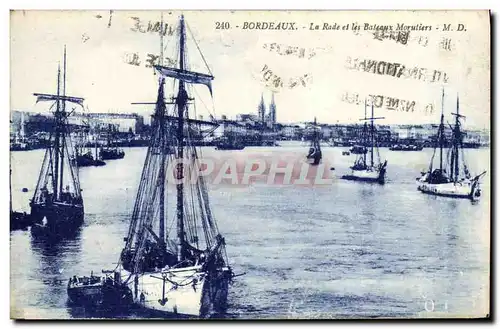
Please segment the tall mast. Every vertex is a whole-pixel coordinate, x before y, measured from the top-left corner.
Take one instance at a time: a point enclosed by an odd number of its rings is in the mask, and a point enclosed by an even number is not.
[[[163,43],[163,31],[164,23],[163,18],[163,14],[161,11],[160,28],[160,52],[159,65],[163,65],[164,50]]]
[[[160,141],[161,153],[160,180],[160,198],[159,229],[159,233],[160,243],[163,244],[165,243],[165,178],[165,164],[166,154],[165,131],[164,112],[165,108],[164,97],[164,79],[162,76],[159,81],[159,92],[158,96],[157,105],[161,111],[157,117],[157,120],[159,120],[160,128]],[[159,64],[163,66],[163,13],[161,13],[160,34],[160,55]]]
[[[314,117],[314,121],[313,134],[313,146],[316,147],[317,141],[317,133],[316,126],[317,124],[316,117]]]
[[[9,198],[10,211],[12,214],[12,187],[11,178],[12,170],[11,165],[12,159],[11,152],[9,152],[9,192],[10,200]],[[11,122],[12,124],[12,121]]]
[[[373,168],[374,162],[374,107],[373,103],[374,103],[372,100],[371,109],[371,130],[370,134],[371,140],[371,148],[370,155],[371,165]]]
[[[55,130],[54,153],[54,161],[53,182],[53,186],[54,200],[58,200],[58,185],[59,163],[59,157],[60,121],[60,72],[60,65],[58,65],[57,91],[56,109],[55,116]]]
[[[362,139],[363,137],[363,145],[366,149],[367,143],[367,121],[366,123],[367,115],[366,107],[367,107],[366,99],[365,98],[364,105],[364,117],[363,134]],[[365,151],[363,154],[363,163],[366,164],[367,159],[367,155]]]
[[[184,254],[184,223],[183,219],[184,215],[183,203],[184,199],[183,194],[183,163],[182,163],[184,156],[183,148],[184,140],[183,130],[184,122],[184,111],[187,101],[188,96],[185,88],[183,80],[179,80],[179,89],[176,101],[178,112],[178,117],[177,138],[178,142],[177,159],[179,161],[177,165],[177,179],[181,180],[177,185],[177,221],[178,253],[177,257],[179,262],[183,260]],[[179,66],[181,72],[185,70],[185,65],[184,61],[185,53],[185,43],[184,18],[181,14],[179,33],[180,38],[179,51]]]
[[[439,135],[440,159],[440,171],[444,170],[443,169],[443,153],[444,133],[444,88],[442,88],[442,110],[440,122],[440,126],[438,131]]]
[[[65,137],[65,133],[64,129],[65,129],[63,125],[60,126],[63,130],[62,142],[61,151],[61,165],[60,174],[59,191],[63,192],[63,187],[64,167],[64,156],[65,142],[66,144]],[[63,97],[67,94],[65,93],[66,83],[66,46],[64,46],[63,68],[63,84],[62,95]],[[65,115],[65,100],[63,99],[62,102],[62,111],[61,115],[62,115],[61,119],[64,119]]]
[[[459,110],[459,97],[457,94],[457,111],[456,116],[454,145],[454,157],[455,157],[454,161],[455,169],[454,167],[455,175],[455,183],[458,179],[459,171],[459,163],[458,165],[459,157],[459,147],[461,135],[460,136],[459,117],[460,117]]]

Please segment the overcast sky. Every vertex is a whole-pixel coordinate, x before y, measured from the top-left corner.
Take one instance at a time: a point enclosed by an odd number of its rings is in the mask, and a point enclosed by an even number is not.
[[[441,104],[441,87],[445,87],[445,114],[455,111],[456,95],[460,93],[461,113],[467,116],[466,126],[488,128],[490,119],[490,74],[489,17],[487,12],[313,12],[184,12],[187,21],[215,78],[213,85],[213,105],[217,116],[224,114],[233,119],[238,113],[256,113],[262,92],[268,105],[274,91],[279,122],[312,121],[315,116],[320,123],[355,122],[363,115],[363,106],[342,102],[342,95],[358,93],[362,98],[369,94],[382,95],[416,102],[414,113],[377,109],[375,114],[386,118],[382,123],[434,123],[438,121]],[[63,47],[67,45],[67,94],[84,97],[90,112],[136,112],[147,116],[152,109],[134,106],[129,103],[155,100],[158,81],[151,68],[145,68],[148,53],[160,54],[160,36],[154,32],[136,32],[136,16],[147,30],[148,21],[160,22],[160,11],[114,11],[111,16],[109,11],[14,11],[11,15],[11,109],[45,111],[46,104],[35,104],[34,92],[56,93],[57,64],[62,61]],[[446,72],[449,78],[447,83],[424,81],[346,69],[348,57],[382,61]],[[404,45],[393,40],[377,41],[369,31],[363,31],[364,24],[394,25],[398,23],[430,25],[433,31],[411,31],[408,43]],[[297,31],[242,30],[244,22],[296,22]],[[208,115],[212,109],[210,95],[204,86],[197,86],[194,96],[198,98],[197,113]],[[188,41],[191,70],[207,73],[195,44]],[[268,87],[262,77],[265,66],[286,83],[282,88]],[[309,31],[310,22],[322,26],[325,22],[341,26],[349,24],[349,30]],[[270,50],[272,42],[280,45],[280,52],[284,53],[287,46],[304,48],[304,58],[295,53],[287,55],[279,54],[276,47]],[[175,36],[165,36],[165,56],[174,57]],[[177,25],[180,12],[163,12],[165,24]],[[450,24],[455,29],[460,22],[468,31],[442,32],[443,24]],[[134,52],[139,56],[140,66],[125,63]],[[289,80],[305,76],[305,86],[300,83],[290,88]],[[425,106],[431,102],[436,108],[432,115],[425,111]],[[228,22],[231,28],[216,30],[217,23]],[[362,27],[357,35],[351,29],[355,21]],[[443,38],[451,39],[450,48],[443,47]]]

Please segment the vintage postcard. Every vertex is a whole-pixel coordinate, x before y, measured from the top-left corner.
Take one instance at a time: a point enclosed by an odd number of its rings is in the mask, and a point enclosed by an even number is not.
[[[435,11],[62,11],[13,10],[10,16],[10,314],[13,319],[287,319],[486,318],[490,316],[490,180],[490,12],[457,10]]]

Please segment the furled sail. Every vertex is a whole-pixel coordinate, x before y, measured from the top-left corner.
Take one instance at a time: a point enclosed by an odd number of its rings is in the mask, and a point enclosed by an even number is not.
[[[206,74],[188,71],[175,68],[167,67],[156,65],[155,68],[160,74],[166,77],[169,77],[184,81],[184,82],[192,84],[202,84],[207,86],[212,95],[212,87],[211,82],[214,78],[213,76]]]
[[[60,100],[74,103],[83,106],[83,103],[84,99],[79,97],[67,96],[56,95],[50,94],[44,94],[36,93],[33,95],[37,97],[36,103],[40,102],[41,101],[51,101]]]

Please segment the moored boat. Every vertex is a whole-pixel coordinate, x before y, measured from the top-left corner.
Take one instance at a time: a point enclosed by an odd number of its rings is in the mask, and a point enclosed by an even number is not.
[[[212,75],[189,71],[186,62],[186,30],[183,15],[180,19],[178,48],[179,54],[178,67],[155,66],[159,83],[152,128],[152,134],[144,164],[128,234],[120,258],[120,267],[116,270],[122,281],[121,287],[128,289],[136,306],[163,314],[171,313],[184,316],[207,317],[225,312],[227,305],[227,298],[229,286],[233,273],[228,263],[225,247],[225,241],[219,231],[211,209],[206,183],[202,175],[191,176],[200,168],[199,151],[192,141],[189,133],[192,120],[187,117],[188,109],[188,100],[195,100],[187,93],[193,84],[207,85],[211,93]],[[171,103],[164,99],[165,78],[171,78],[175,81],[176,95]],[[167,105],[173,105],[172,110],[176,114],[172,124],[167,113]],[[175,184],[175,193],[165,193],[169,181]],[[174,163],[174,178],[167,174],[168,163]],[[171,209],[173,222],[167,226],[167,213]],[[167,204],[175,204],[175,207],[166,207]],[[169,196],[175,200],[167,203]]]
[[[95,275],[91,272],[90,276],[74,276],[69,278],[67,286],[68,299],[71,304],[87,307],[97,307],[104,306],[108,309],[111,307],[123,307],[131,304],[132,302],[130,290],[122,285],[119,273],[112,271],[103,271],[103,275],[99,276]]]
[[[245,146],[243,142],[239,140],[236,136],[232,135],[230,135],[218,140],[215,144],[215,148],[218,150],[241,150],[245,148]]]
[[[120,159],[124,158],[125,154],[124,150],[113,145],[112,144],[111,140],[113,139],[114,131],[111,124],[108,126],[107,139],[107,144],[106,146],[101,148],[99,154],[101,159],[104,160],[111,160]]]
[[[389,150],[394,151],[421,151],[423,150],[423,146],[419,145],[411,144],[395,144],[389,148]]]
[[[125,152],[121,149],[110,147],[105,147],[107,148],[102,148],[100,152],[100,156],[102,160],[109,160],[120,159],[124,158],[125,154]]]
[[[456,198],[464,198],[472,200],[476,200],[481,196],[480,179],[486,172],[473,177],[470,172],[465,161],[465,156],[463,150],[463,136],[460,119],[465,117],[459,113],[459,99],[457,95],[456,113],[452,113],[455,117],[455,124],[452,128],[452,135],[451,146],[448,150],[448,164],[444,163],[443,153],[446,142],[445,138],[444,111],[444,88],[442,94],[442,106],[441,117],[436,140],[437,143],[427,171],[423,172],[421,177],[417,178],[417,189],[423,193],[428,194]],[[434,169],[433,165],[435,153],[439,148],[439,167]]]
[[[309,150],[307,155],[306,158],[309,164],[314,165],[318,165],[320,162],[322,158],[322,153],[319,140],[319,136],[316,118],[314,118],[314,123],[312,127],[313,131],[311,138],[311,142]]]
[[[100,159],[99,158],[95,159],[94,156],[90,150],[89,150],[84,153],[80,154],[81,151],[77,151],[76,158],[76,163],[77,167],[81,167],[100,166],[104,166],[106,163]]]
[[[366,147],[364,146],[358,145],[354,145],[349,149],[350,153],[355,154],[366,154],[368,151]]]
[[[70,113],[66,111],[66,102],[82,105],[83,98],[65,95],[66,82],[66,49],[64,55],[64,66],[61,92],[61,84],[60,69],[58,69],[57,94],[34,94],[37,98],[37,102],[42,101],[55,102],[54,124],[50,139],[51,143],[45,153],[34,195],[30,202],[32,221],[39,224],[45,217],[46,223],[43,227],[51,231],[68,232],[72,231],[83,222],[84,212],[83,200],[79,180],[78,171],[72,159],[75,153],[69,136],[68,119]]]
[[[366,101],[365,103],[365,116],[363,120],[365,121],[363,129],[363,144],[361,147],[369,151],[370,157],[368,160],[367,156],[367,152],[358,154],[355,161],[354,165],[350,167],[351,173],[341,176],[342,179],[348,180],[369,182],[373,182],[381,184],[385,184],[385,178],[387,167],[387,159],[383,162],[381,161],[377,146],[376,147],[374,120],[379,119],[383,119],[383,117],[374,118],[374,114],[373,101],[371,105],[371,118],[366,118]],[[370,127],[368,127],[367,121],[370,121]],[[375,153],[376,152],[377,156],[375,159]],[[369,148],[365,147],[369,144]]]

